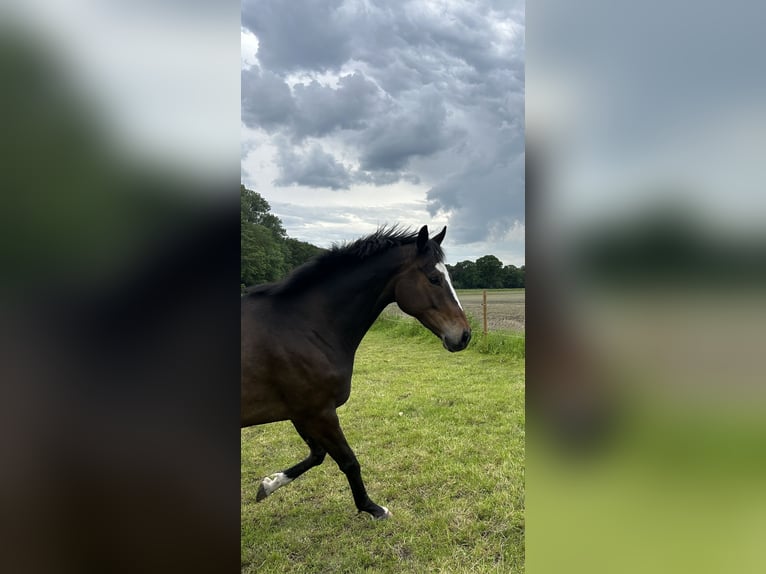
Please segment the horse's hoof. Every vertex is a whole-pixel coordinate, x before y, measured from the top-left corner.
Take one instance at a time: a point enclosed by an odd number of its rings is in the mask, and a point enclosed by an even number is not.
[[[383,511],[383,513],[379,516],[373,516],[374,521],[375,520],[384,520],[392,517],[392,513],[385,507],[380,507]]]
[[[259,502],[271,494],[276,490],[281,487],[292,482],[293,479],[288,477],[285,473],[279,472],[269,477],[265,477],[260,483],[256,498],[256,502]]]

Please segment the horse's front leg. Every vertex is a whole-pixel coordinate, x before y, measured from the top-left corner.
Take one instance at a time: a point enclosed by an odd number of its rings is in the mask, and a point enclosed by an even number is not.
[[[362,479],[360,465],[353,451],[348,444],[340,426],[335,409],[326,411],[320,416],[315,418],[307,428],[313,437],[335,461],[348,480],[357,509],[361,512],[367,512],[375,519],[386,519],[392,515],[387,508],[377,505],[369,498]]]
[[[321,464],[325,457],[326,452],[304,429],[302,424],[292,420],[294,426],[299,434],[310,448],[310,453],[308,457],[290,468],[269,477],[264,478],[259,487],[256,497],[256,501],[260,502],[272,493],[279,488],[288,484],[310,469]]]

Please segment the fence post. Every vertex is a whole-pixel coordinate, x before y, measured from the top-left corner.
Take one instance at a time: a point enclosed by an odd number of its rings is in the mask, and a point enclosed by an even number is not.
[[[483,309],[483,334],[487,336],[488,330],[488,321],[487,314],[488,316],[487,307],[487,291],[483,289],[483,301],[482,305]]]

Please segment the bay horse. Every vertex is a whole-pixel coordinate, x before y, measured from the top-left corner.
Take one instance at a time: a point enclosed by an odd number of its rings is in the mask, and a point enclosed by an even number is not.
[[[449,352],[464,350],[471,337],[471,329],[449,278],[441,245],[446,233],[446,227],[430,240],[427,225],[415,233],[395,226],[378,228],[375,233],[346,245],[337,246],[297,269],[281,282],[250,288],[241,299],[241,428],[289,419],[310,450],[308,457],[294,466],[263,479],[255,500],[260,501],[323,461],[328,453],[347,477],[357,509],[377,519],[388,518],[391,514],[388,509],[373,502],[366,492],[359,464],[341,429],[336,411],[349,398],[355,353],[365,334],[385,307],[394,301],[406,313],[416,318],[439,338]]]

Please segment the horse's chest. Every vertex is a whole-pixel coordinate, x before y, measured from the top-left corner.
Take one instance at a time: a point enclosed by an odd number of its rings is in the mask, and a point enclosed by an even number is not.
[[[338,385],[335,397],[335,406],[338,407],[346,403],[349,398],[351,389],[351,380],[349,376],[348,379],[343,381]]]
[[[336,407],[340,406],[346,402],[350,396],[351,384],[352,364],[344,361],[337,362],[327,362],[325,368],[322,372],[316,373],[315,389],[331,395]]]
[[[291,394],[313,404],[318,408],[329,403],[339,406],[348,400],[350,393],[353,362],[333,353],[328,353],[315,347],[305,347],[300,349],[294,348],[288,348],[279,353],[279,366],[275,371],[279,373],[282,388],[291,388]]]

